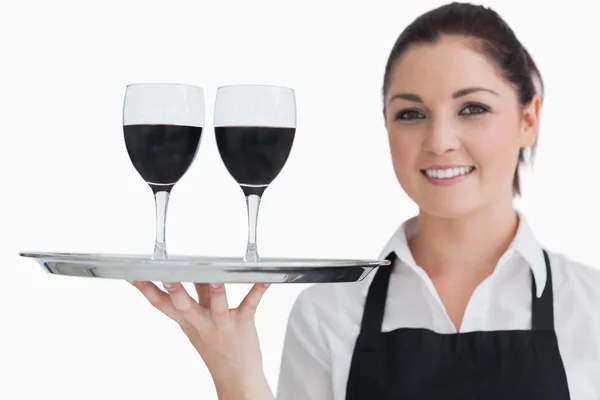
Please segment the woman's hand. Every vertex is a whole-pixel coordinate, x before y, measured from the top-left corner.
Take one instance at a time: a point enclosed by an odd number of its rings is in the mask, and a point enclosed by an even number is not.
[[[181,283],[167,283],[163,284],[167,292],[163,291],[151,282],[131,282],[145,296],[152,305],[179,325],[205,363],[214,381],[220,399],[253,399],[262,400],[274,399],[265,377],[262,365],[262,357],[257,333],[254,321],[255,312],[269,284],[255,284],[239,306],[233,310],[229,308],[224,284],[195,284],[198,301],[191,297]]]

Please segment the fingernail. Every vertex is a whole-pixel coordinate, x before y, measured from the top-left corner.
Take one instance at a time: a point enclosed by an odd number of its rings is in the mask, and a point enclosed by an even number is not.
[[[265,288],[269,288],[271,284],[269,283],[265,283],[261,285]]]
[[[173,283],[167,282],[163,282],[163,287],[168,290],[169,290],[173,289],[174,285]]]
[[[214,289],[219,289],[221,285],[222,284],[216,283],[211,283],[210,286]]]

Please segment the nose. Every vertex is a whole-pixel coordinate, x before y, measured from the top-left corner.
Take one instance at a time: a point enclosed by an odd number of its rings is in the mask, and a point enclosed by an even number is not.
[[[457,151],[460,147],[460,141],[456,130],[449,124],[439,120],[433,120],[429,125],[425,132],[425,136],[423,142],[423,148],[425,151],[433,153],[437,155],[441,155],[451,151]]]

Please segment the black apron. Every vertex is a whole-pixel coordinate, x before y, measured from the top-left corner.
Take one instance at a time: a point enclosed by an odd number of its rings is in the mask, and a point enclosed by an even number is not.
[[[351,400],[460,400],[566,400],[570,398],[566,375],[554,329],[552,276],[548,254],[544,251],[547,273],[547,284],[541,297],[537,299],[535,280],[532,275],[532,330],[483,331],[452,334],[439,334],[427,329],[403,328],[388,332],[381,332],[390,275],[393,267],[378,268],[368,292],[361,327],[354,350],[347,384],[346,399]],[[394,263],[397,257],[393,252],[386,258]]]

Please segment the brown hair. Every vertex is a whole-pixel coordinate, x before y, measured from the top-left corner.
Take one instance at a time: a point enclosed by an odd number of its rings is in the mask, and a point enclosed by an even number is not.
[[[393,69],[402,55],[412,44],[421,43],[437,43],[442,35],[460,35],[469,39],[473,47],[489,59],[501,70],[504,77],[514,87],[517,92],[520,105],[524,107],[528,105],[536,93],[543,98],[544,86],[541,75],[535,63],[529,53],[517,38],[513,31],[497,12],[487,7],[465,3],[453,2],[423,14],[413,21],[400,35],[394,45],[389,56],[385,70],[383,87],[384,107],[385,114],[385,99],[390,85],[391,75]],[[513,181],[513,193],[518,197],[521,193],[521,187],[519,169],[525,162],[524,149],[521,149]],[[534,155],[537,144],[537,140],[532,149],[531,157]]]

